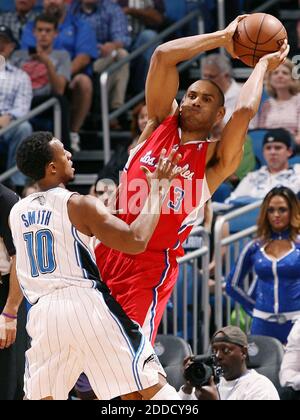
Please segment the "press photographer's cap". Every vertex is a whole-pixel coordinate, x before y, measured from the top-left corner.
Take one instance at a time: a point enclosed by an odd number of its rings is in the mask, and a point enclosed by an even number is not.
[[[212,340],[212,344],[222,342],[238,345],[242,347],[248,347],[248,340],[246,335],[239,327],[233,326],[229,326],[222,328],[216,332],[213,336]],[[219,334],[223,334],[223,336],[217,337]]]
[[[287,130],[280,128],[276,129],[274,129],[267,132],[265,135],[263,142],[263,146],[270,143],[279,142],[284,144],[288,147],[286,148],[291,148],[293,145],[293,140],[291,134]]]
[[[3,25],[0,25],[0,36],[4,37],[5,38],[11,42],[18,44],[18,43],[14,37],[13,33],[10,28]]]

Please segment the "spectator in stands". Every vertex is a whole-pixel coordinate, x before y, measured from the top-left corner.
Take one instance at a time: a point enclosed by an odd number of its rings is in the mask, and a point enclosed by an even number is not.
[[[53,49],[53,45],[57,32],[57,20],[51,15],[41,14],[35,19],[34,28],[34,33],[36,40],[36,51],[26,50],[17,51],[12,58],[15,65],[25,71],[31,79],[34,96],[63,95],[66,87],[71,78],[71,64],[70,57],[67,51]]]
[[[282,128],[266,132],[263,143],[263,151],[264,157],[268,166],[263,166],[258,170],[250,173],[244,178],[226,201],[229,202],[234,202],[242,204],[247,204],[256,200],[263,199],[268,192],[275,186],[282,185],[289,187],[297,194],[300,192],[300,163],[290,166],[288,159],[293,155],[292,140],[290,133]]]
[[[126,17],[120,6],[111,0],[78,0],[74,2],[73,12],[78,15],[89,23],[96,33],[98,52],[98,58],[93,65],[94,72],[101,73],[114,62],[118,62],[128,55],[127,50],[132,42],[128,32],[128,22]],[[126,91],[129,78],[129,64],[126,64],[109,77],[109,89],[110,111],[112,112],[120,108],[125,102]],[[111,122],[111,129],[122,129],[117,119]]]
[[[164,15],[165,9],[163,0],[116,0],[123,9],[124,13],[129,16],[129,22],[132,39],[131,51],[132,51],[140,47],[155,38],[164,25],[165,19]],[[152,55],[158,45],[157,43],[150,47],[140,56],[135,60],[134,60],[131,72],[133,84],[132,88],[136,92],[140,92],[144,89],[149,66]]]
[[[18,41],[21,39],[24,26],[30,21],[33,21],[36,16],[37,16],[38,12],[33,9],[37,0],[15,0],[15,4],[16,10],[0,14],[0,25],[4,25],[11,29],[12,32],[15,39]]]
[[[0,26],[0,54],[5,58],[6,62],[5,69],[1,72],[0,95],[0,128],[7,128],[13,120],[23,117],[29,112],[32,96],[32,91],[30,79],[26,73],[12,65],[8,61],[16,46],[17,41],[13,37],[12,31],[4,26]],[[24,122],[0,136],[0,145],[2,152],[7,150],[7,169],[15,166],[16,162],[15,157],[17,148],[22,140],[31,134],[32,130],[31,126],[28,122]],[[25,178],[19,171],[10,178],[15,186],[23,186],[25,183]]]
[[[282,393],[282,399],[300,400],[300,320],[299,318],[293,327],[288,337],[288,343],[286,347],[285,352],[282,363],[280,373],[280,378],[281,386],[285,387]]]
[[[225,105],[226,113],[224,119],[219,125],[215,126],[212,134],[214,138],[219,138],[224,127],[230,119],[234,111],[242,85],[233,78],[233,71],[230,59],[226,56],[219,54],[209,54],[201,61],[201,75],[202,79],[207,79],[212,81],[218,85],[223,92],[225,97]],[[252,145],[251,137],[248,136],[244,146],[244,157],[239,167],[233,175],[228,179],[226,183],[222,184],[215,195],[214,200],[217,201],[220,196],[220,191],[231,191],[248,173],[254,169],[256,163]]]
[[[219,54],[210,54],[201,60],[201,78],[211,80],[218,85],[223,92],[225,97],[225,103],[226,113],[223,121],[224,121],[225,126],[231,117],[235,109],[236,105],[242,86],[242,84],[236,82],[236,81],[233,77],[233,71],[230,59],[226,56]]]
[[[211,343],[212,351],[215,356],[218,367],[222,368],[222,376],[218,385],[215,384],[213,376],[209,379],[209,384],[202,387],[195,387],[187,380],[185,384],[178,393],[183,400],[249,400],[279,400],[279,396],[275,387],[267,377],[259,374],[254,370],[247,370],[248,348],[248,340],[246,335],[240,328],[232,326],[228,326],[222,328],[214,334]],[[193,356],[184,360],[184,365],[185,375],[187,370],[193,362]]]
[[[67,84],[71,79],[71,60],[68,52],[63,50],[57,50],[53,49],[53,45],[57,32],[57,20],[51,15],[41,14],[35,19],[34,28],[34,33],[36,40],[36,51],[26,50],[20,50],[15,52],[12,58],[13,64],[25,71],[29,76],[32,82],[33,94],[32,109],[53,96],[57,97],[61,104],[62,122],[61,120],[62,132],[62,140],[66,148],[70,148],[68,101],[63,97]],[[51,109],[34,119],[35,130],[43,130],[54,129],[49,125],[53,119],[53,110]]]
[[[294,65],[289,59],[285,63],[278,67],[275,71],[268,73],[266,81],[266,89],[270,99],[264,102],[260,111],[251,124],[251,128],[265,128],[269,129],[276,128],[284,128],[290,131],[293,136],[294,136],[296,144],[298,145],[297,149],[300,150],[300,83],[299,78],[293,78]]]
[[[300,227],[300,205],[295,194],[287,187],[276,187],[269,192],[263,202],[258,220],[258,229],[257,238],[250,242],[243,251],[236,265],[232,270],[227,279],[226,291],[235,301],[241,304],[247,313],[253,317],[251,334],[275,337],[285,344],[295,319],[300,316],[300,243],[299,239]],[[255,270],[255,276],[248,291],[244,278]]]
[[[72,80],[68,86],[68,90],[71,95],[71,146],[73,151],[80,151],[80,144],[79,131],[90,109],[92,98],[92,82],[90,77],[91,73],[91,64],[92,60],[98,58],[96,38],[96,34],[87,22],[72,14],[69,8],[64,0],[44,0],[44,12],[48,15],[54,16],[59,21],[58,30],[58,34],[54,42],[54,49],[60,49],[68,51],[72,60],[71,67]],[[36,46],[36,40],[34,36],[34,23],[30,22],[24,29],[20,48],[25,49]]]
[[[25,327],[26,321],[26,310],[22,292],[19,285],[16,273],[16,253],[11,234],[8,221],[10,212],[15,203],[19,200],[18,196],[12,191],[0,183],[0,203],[1,207],[0,220],[0,400],[23,400],[23,379],[25,367],[25,352],[27,348],[27,339]]]

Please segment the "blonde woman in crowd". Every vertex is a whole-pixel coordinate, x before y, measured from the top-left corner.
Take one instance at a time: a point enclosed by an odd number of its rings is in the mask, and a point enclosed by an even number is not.
[[[277,69],[267,75],[266,82],[266,90],[269,96],[268,100],[264,102],[261,111],[253,122],[251,128],[265,128],[267,129],[282,128],[289,130],[294,137],[297,147],[300,150],[300,81],[294,78],[294,64],[288,59],[284,64],[280,65]]]

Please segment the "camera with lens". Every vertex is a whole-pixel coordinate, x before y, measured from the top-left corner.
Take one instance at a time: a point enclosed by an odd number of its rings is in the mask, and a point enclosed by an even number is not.
[[[222,374],[222,368],[217,365],[216,358],[215,356],[211,356],[203,359],[203,356],[196,356],[191,360],[191,364],[185,369],[184,374],[185,379],[190,382],[191,386],[200,388],[209,384],[210,378],[213,377],[215,383],[218,383]]]

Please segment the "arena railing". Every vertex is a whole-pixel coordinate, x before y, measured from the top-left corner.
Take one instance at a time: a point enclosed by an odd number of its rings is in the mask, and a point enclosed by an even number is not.
[[[217,4],[218,14],[218,26],[219,30],[221,30],[225,28],[226,26],[225,5],[225,0],[218,0]]]
[[[29,121],[30,119],[39,115],[48,109],[54,107],[53,118],[54,126],[53,130],[54,132],[54,136],[59,139],[61,138],[61,106],[59,102],[56,98],[51,98],[32,110],[27,114],[23,117],[16,120],[11,123],[7,127],[0,129],[0,136],[1,136],[12,129],[18,126],[24,122]],[[17,166],[15,166],[0,175],[0,183],[8,179],[18,171]]]
[[[232,211],[224,215],[218,217],[215,224],[214,235],[215,265],[215,322],[216,330],[222,328],[224,320],[223,313],[223,299],[224,297],[222,288],[224,279],[229,273],[231,271],[232,265],[236,260],[245,244],[255,233],[257,230],[257,225],[251,226],[237,233],[231,234],[227,238],[222,238],[222,235],[224,224],[241,216],[245,216],[261,206],[262,201],[260,200],[254,203]],[[231,307],[231,302],[229,298],[227,301],[227,311],[226,322],[230,323]],[[234,249],[234,257],[232,260],[232,245]],[[239,312],[237,309],[237,320],[239,323]],[[224,268],[224,258],[225,260],[225,271]]]
[[[192,234],[201,237],[203,246],[199,249],[188,253],[183,257],[178,260],[179,266],[181,271],[182,281],[180,284],[176,283],[170,300],[167,308],[163,315],[162,326],[162,333],[180,336],[191,344],[194,354],[205,353],[209,346],[209,327],[210,323],[209,300],[209,289],[208,285],[209,275],[209,236],[207,232],[203,227],[195,228]],[[201,261],[201,276],[199,276],[199,258]]]
[[[103,137],[104,159],[106,164],[109,160],[111,155],[110,132],[109,122],[113,119],[121,115],[142,100],[145,96],[145,92],[141,92],[119,109],[111,113],[109,111],[109,105],[108,82],[109,76],[126,64],[129,63],[139,56],[150,47],[157,44],[161,41],[181,28],[194,19],[199,18],[199,33],[204,33],[204,25],[200,9],[191,12],[181,20],[171,26],[159,34],[153,39],[137,49],[120,61],[111,65],[100,74],[101,98],[102,121]],[[178,68],[180,72],[187,68],[190,64],[198,59],[198,56],[184,65],[186,66],[179,66]]]

